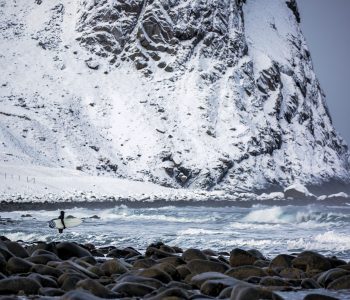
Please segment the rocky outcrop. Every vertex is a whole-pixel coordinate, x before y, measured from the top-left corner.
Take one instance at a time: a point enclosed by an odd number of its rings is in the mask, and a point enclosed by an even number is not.
[[[131,248],[114,248],[120,257],[109,260],[104,257],[93,258],[89,250],[85,250],[91,255],[82,257],[75,247],[66,247],[65,258],[61,260],[50,261],[44,266],[34,263],[30,270],[24,270],[22,266],[28,265],[29,258],[21,258],[16,251],[13,257],[3,259],[6,269],[4,273],[0,273],[0,294],[5,296],[14,297],[19,295],[29,298],[38,298],[38,296],[57,297],[61,299],[125,299],[136,298],[161,300],[169,298],[192,299],[281,299],[289,296],[282,292],[293,292],[295,296],[307,299],[323,299],[322,294],[332,294],[341,297],[349,292],[338,290],[349,289],[350,265],[345,262],[334,257],[326,257],[315,252],[305,251],[294,256],[281,254],[270,260],[266,258],[256,248],[246,251],[239,249],[234,249],[229,256],[217,256],[214,250],[187,249],[183,252],[179,247],[166,245],[160,242],[147,247],[160,250],[165,258],[160,258],[155,251],[147,251],[143,254],[129,256]],[[57,276],[40,272],[43,266],[58,272]],[[89,243],[90,249],[94,249],[102,253],[107,253],[109,247],[98,248]],[[267,266],[257,266],[252,257],[265,261]],[[30,248],[39,244],[33,243],[29,245],[21,244],[29,252]],[[57,255],[54,248],[44,253],[53,256]],[[39,251],[34,251],[30,257],[35,257],[41,255]],[[145,260],[152,261],[152,265],[144,265]],[[50,245],[42,242],[40,246],[46,246],[50,249]],[[73,244],[82,248],[89,246]],[[312,293],[315,288],[320,295]],[[298,274],[303,276],[295,277],[290,274]],[[71,242],[60,242],[68,246]],[[0,246],[6,247],[0,241]],[[231,267],[227,264],[229,258]],[[94,270],[95,276],[90,271]],[[133,249],[134,255],[137,250]],[[292,264],[294,268],[288,267]]]
[[[108,2],[92,3],[86,2],[79,22],[80,42],[93,53],[107,58],[113,63],[132,62],[138,70],[150,78],[150,84],[156,77],[171,71],[173,83],[163,85],[173,88],[175,94],[179,92],[177,84],[192,72],[196,78],[195,86],[189,86],[202,92],[203,101],[200,107],[203,111],[200,115],[204,120],[199,129],[199,134],[191,138],[204,140],[209,139],[217,153],[204,163],[196,160],[189,146],[189,154],[180,152],[180,164],[168,163],[164,170],[170,178],[165,180],[171,185],[171,179],[181,186],[192,186],[209,189],[217,187],[229,188],[233,186],[256,184],[260,187],[276,184],[286,184],[302,178],[305,183],[316,183],[339,175],[339,163],[343,165],[340,179],[346,180],[348,175],[346,168],[347,147],[334,131],[321,89],[313,72],[309,52],[299,28],[300,17],[295,0],[263,4],[283,14],[278,22],[270,21],[265,9],[256,1],[238,1],[186,2],[179,1],[117,1],[113,6]],[[287,54],[281,59],[271,47],[286,48]],[[266,38],[278,44],[267,45],[259,40],[258,34],[265,34]],[[305,158],[318,167],[310,171],[305,168]],[[171,141],[169,163],[176,147]],[[266,27],[268,20],[270,28],[257,28],[254,22]],[[174,119],[172,123],[181,126],[181,121]],[[174,102],[178,101],[176,95],[170,95]],[[225,110],[231,111],[231,117],[225,115]],[[222,141],[225,137],[224,147],[218,148]],[[282,28],[286,23],[290,28]],[[188,111],[189,116],[196,111]],[[289,22],[293,17],[296,22]],[[328,152],[323,152],[325,145]],[[219,94],[225,94],[224,99]]]
[[[17,19],[24,14],[11,15],[21,27],[21,34],[14,35],[10,26],[1,34],[37,49],[30,52],[43,59],[42,50],[45,55],[45,66],[23,65],[21,70],[6,74],[11,80],[1,87],[1,100],[5,107],[14,105],[18,108],[14,113],[10,108],[0,112],[4,116],[1,153],[14,152],[0,157],[9,162],[24,161],[38,164],[68,167],[75,166],[77,170],[94,174],[106,174],[176,187],[245,191],[288,186],[296,182],[306,185],[319,185],[325,182],[349,182],[348,148],[333,127],[322,90],[313,70],[311,56],[299,26],[300,18],[296,1],[223,0],[203,1],[165,0],[141,0],[93,1],[87,0],[59,3],[27,4],[29,20]],[[24,47],[15,47],[6,40],[2,48],[6,54],[1,60],[9,61],[15,53],[20,55]],[[22,82],[21,73],[37,77],[40,87],[24,81],[20,88],[15,82]],[[44,28],[34,28],[30,21],[40,9]],[[4,16],[17,9],[7,4],[4,8]],[[73,18],[71,12],[78,9],[78,18]],[[39,40],[40,45],[34,44],[33,38]],[[11,81],[12,75],[17,74],[16,80]]]

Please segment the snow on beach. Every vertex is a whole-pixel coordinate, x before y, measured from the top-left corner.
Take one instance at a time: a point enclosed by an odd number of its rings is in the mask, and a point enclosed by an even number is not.
[[[57,168],[51,168],[36,166],[25,166],[0,164],[0,200],[7,201],[23,202],[62,201],[108,201],[121,199],[145,201],[152,201],[158,199],[175,200],[192,199],[203,200],[213,197],[225,196],[225,193],[220,191],[208,192],[197,190],[182,190],[163,187],[153,183],[134,181],[112,177],[100,176],[93,176],[85,174],[76,170]]]
[[[207,191],[192,189],[177,189],[161,186],[153,183],[103,176],[92,176],[76,170],[61,168],[53,168],[34,166],[0,164],[0,201],[17,203],[66,202],[117,202],[124,201],[149,203],[166,201],[187,203],[199,202],[213,204],[210,200],[217,203],[222,202],[236,204],[260,202],[273,204],[279,202],[288,204],[288,199],[294,203],[319,200],[325,202],[329,200],[336,205],[336,200],[347,201],[349,194],[341,193],[330,195],[324,195],[317,198],[304,186],[300,184],[295,184],[285,189],[285,193],[281,192],[276,192],[257,194],[249,192],[235,192],[229,193],[225,191]]]

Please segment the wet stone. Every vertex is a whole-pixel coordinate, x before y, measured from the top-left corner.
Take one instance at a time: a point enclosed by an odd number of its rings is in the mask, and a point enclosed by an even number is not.
[[[338,298],[332,297],[327,295],[317,294],[310,294],[306,295],[303,299],[304,300],[339,300]]]
[[[321,270],[325,271],[331,269],[332,267],[331,263],[327,258],[320,254],[315,252],[309,251],[305,251],[301,253],[292,261],[292,267],[297,268],[307,272],[307,271],[314,270]]]
[[[124,265],[122,262],[117,259],[111,259],[113,260],[108,260],[101,265],[100,268],[108,277],[108,275],[119,274],[123,274],[127,272],[128,272],[128,270]]]
[[[172,288],[167,290],[166,290],[156,294],[157,295],[152,296],[147,299],[151,300],[155,300],[172,299],[189,299],[189,296],[187,291],[179,288]]]
[[[171,278],[166,272],[153,267],[152,268],[141,270],[136,274],[142,277],[153,278],[158,280],[164,283],[168,283],[173,280]]]
[[[318,289],[322,287],[318,284],[318,282],[311,278],[306,278],[308,279],[303,279],[301,283],[301,287],[304,289]]]
[[[297,279],[301,279],[306,278],[306,277],[305,273],[301,270],[296,268],[285,268],[280,271],[279,275],[284,278]]]
[[[201,251],[197,249],[188,249],[183,252],[182,257],[186,262],[196,259],[206,260],[207,258],[205,254]]]
[[[73,290],[76,288],[76,284],[81,280],[86,279],[83,275],[75,273],[65,273],[58,279],[58,283],[59,283],[62,290],[69,291]]]
[[[244,250],[240,249],[237,248],[237,249],[232,250],[230,254],[230,263],[231,267],[235,267],[247,265],[253,265],[255,262],[261,258],[257,257],[251,253],[248,252]]]
[[[159,263],[168,263],[176,267],[181,266],[179,265],[184,265],[187,263],[180,257],[166,257],[168,258],[163,258],[156,261]]]
[[[133,268],[135,269],[139,269],[148,268],[153,266],[157,264],[157,261],[151,258],[143,258],[145,259],[140,259],[135,261],[133,264]]]
[[[116,298],[119,296],[118,295],[112,292],[105,287],[101,284],[95,280],[89,279],[83,279],[85,280],[81,280],[76,284],[76,288],[81,288],[88,291],[92,294],[99,297],[104,298]]]
[[[63,295],[66,293],[62,289],[46,287],[43,287],[39,289],[39,295],[47,296],[52,297],[58,297]]]
[[[64,273],[60,270],[49,266],[43,265],[36,264],[38,265],[34,265],[31,269],[31,272],[34,272],[43,275],[47,275],[52,276],[56,278],[60,277],[60,276]]]
[[[292,262],[294,258],[295,260],[295,256],[283,254],[279,254],[281,255],[277,255],[270,263],[270,268],[276,268],[280,269],[292,267]]]
[[[225,279],[230,278],[230,277],[224,274],[216,272],[206,272],[199,274],[192,277],[190,283],[194,286],[195,286],[199,289],[204,282],[208,280]]]
[[[20,243],[10,241],[6,241],[5,243],[8,249],[11,253],[17,257],[24,258],[28,257],[29,255],[25,248],[19,244]]]
[[[148,294],[149,294],[155,290],[156,289],[152,287],[144,284],[138,283],[127,282],[123,282],[116,285],[112,290],[113,292],[117,292],[119,294],[123,296],[134,297],[143,297]]]
[[[329,284],[335,280],[343,276],[350,275],[350,272],[340,268],[335,268],[322,273],[318,278],[317,280],[318,284],[322,286],[323,287],[328,287]]]
[[[117,280],[118,284],[120,282],[139,283],[149,286],[154,287],[152,288],[158,289],[164,285],[160,280],[153,278],[144,277],[135,275],[130,275],[128,274]]]
[[[232,277],[242,280],[253,276],[262,277],[269,275],[262,269],[255,266],[251,266],[247,265],[248,266],[242,266],[229,269],[225,274]]]
[[[233,288],[236,285],[241,283],[241,281],[234,278],[228,277],[229,278],[217,279],[213,279],[207,280],[201,285],[200,290],[204,295],[212,296],[215,297],[219,295],[225,288],[229,287]]]
[[[87,250],[75,243],[69,242],[61,242],[56,245],[57,254],[60,259],[66,260],[73,257],[79,257],[91,256],[91,253]]]
[[[43,287],[57,288],[58,286],[57,282],[56,281],[53,277],[42,275],[36,273],[32,273],[26,277],[34,280],[40,284]]]
[[[39,283],[33,279],[13,276],[14,277],[12,277],[0,280],[0,295],[3,294],[16,294],[20,292],[21,291],[26,295],[36,295],[41,287]]]
[[[350,289],[350,275],[346,275],[336,279],[330,283],[327,287],[329,289],[337,290]]]
[[[206,260],[196,259],[194,259],[187,263],[187,266],[189,270],[190,270],[192,274],[198,274],[208,272],[214,272],[225,273],[229,268],[229,266],[223,263],[214,262]]]
[[[12,274],[26,273],[30,271],[33,265],[33,263],[29,262],[22,258],[17,257],[13,257],[8,260],[6,268],[9,273]]]
[[[60,299],[63,300],[99,300],[103,298],[97,297],[85,291],[77,290],[73,291],[71,291],[63,295]]]

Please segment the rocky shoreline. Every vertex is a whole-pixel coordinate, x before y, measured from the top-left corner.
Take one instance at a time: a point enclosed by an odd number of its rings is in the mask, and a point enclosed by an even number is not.
[[[122,205],[132,208],[156,208],[168,206],[177,206],[181,207],[188,206],[221,207],[230,207],[234,206],[239,207],[251,207],[255,205],[284,206],[292,205],[297,206],[303,206],[314,203],[330,206],[337,206],[346,205],[349,201],[343,198],[335,198],[316,201],[313,199],[306,199],[281,199],[275,200],[271,199],[265,200],[243,199],[238,199],[234,200],[230,199],[181,200],[176,200],[174,201],[162,199],[152,200],[136,200],[132,199],[106,200],[107,199],[90,201],[83,200],[77,201],[73,201],[61,199],[61,201],[41,201],[43,202],[31,201],[22,202],[16,201],[0,201],[0,212],[22,211],[35,210],[47,210],[47,211],[77,208],[102,209],[107,209]]]
[[[231,299],[235,300],[274,299],[283,299],[282,292],[293,292],[308,291],[305,300],[340,299],[320,293],[320,288],[329,291],[350,290],[350,263],[333,257],[326,257],[313,251],[306,251],[292,255],[281,254],[269,259],[257,250],[234,249],[229,253],[224,252],[218,253],[212,250],[186,249],[166,245],[161,242],[149,245],[144,254],[131,247],[121,249],[113,246],[98,248],[91,244],[80,244],[69,242],[59,242],[53,243],[37,242],[29,244],[11,241],[5,237],[0,237],[0,295],[0,299],[63,299],[67,300],[126,299]]]

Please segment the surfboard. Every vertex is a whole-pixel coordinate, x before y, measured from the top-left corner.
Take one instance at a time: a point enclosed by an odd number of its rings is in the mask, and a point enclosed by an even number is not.
[[[64,223],[66,228],[70,228],[75,227],[81,224],[82,223],[82,219],[73,217],[67,217],[69,218],[64,218]],[[57,218],[49,221],[49,227],[51,228],[62,229],[64,228],[60,219],[58,218]]]

